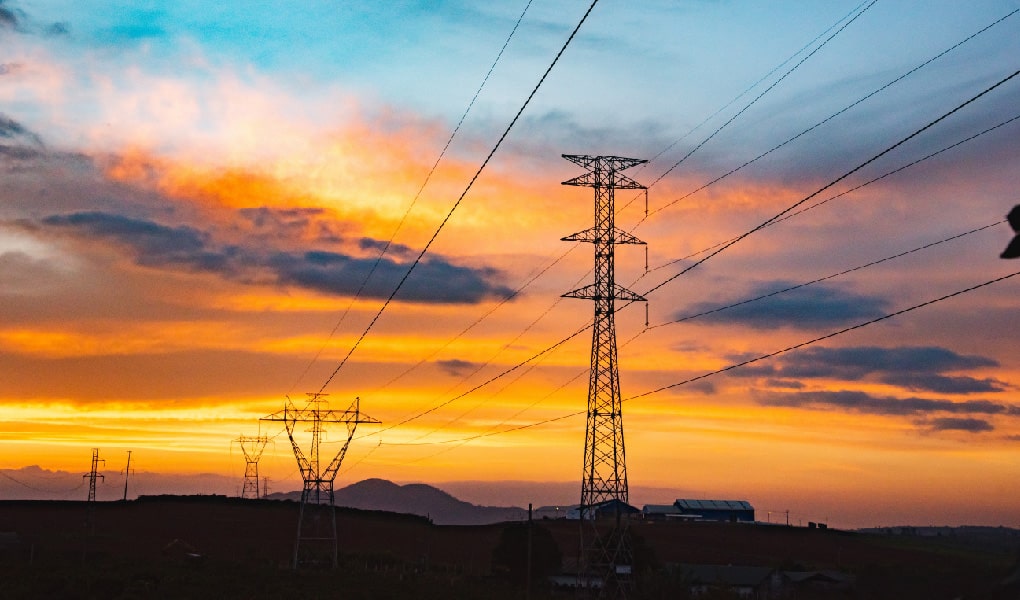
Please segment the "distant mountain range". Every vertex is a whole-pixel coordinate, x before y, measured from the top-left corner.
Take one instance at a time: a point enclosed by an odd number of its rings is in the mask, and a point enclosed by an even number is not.
[[[480,525],[508,521],[519,521],[527,518],[527,510],[519,507],[503,507],[481,506],[462,501],[439,489],[425,484],[413,484],[401,485],[382,479],[367,479],[334,491],[335,505],[366,510],[376,510],[425,516],[438,525]],[[283,493],[271,493],[266,498],[271,499],[300,501],[301,491]]]

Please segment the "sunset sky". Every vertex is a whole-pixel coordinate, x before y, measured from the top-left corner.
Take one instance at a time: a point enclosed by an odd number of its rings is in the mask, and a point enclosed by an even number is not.
[[[470,189],[469,183],[589,8],[590,0],[478,2],[92,2],[0,0],[0,468],[85,472],[95,446],[107,461],[110,500],[128,449],[139,473],[244,475],[238,435],[272,435],[260,469],[280,492],[301,484],[283,428],[258,420],[322,387],[463,194],[427,254],[326,389],[334,409],[360,397],[362,411],[383,423],[359,428],[336,485],[371,477],[473,488],[472,502],[521,505],[544,498],[489,494],[475,482],[580,483],[590,332],[585,332],[498,378],[591,322],[592,303],[559,296],[591,281],[592,247],[559,239],[592,226],[592,190],[560,184],[582,172],[560,154],[616,155],[650,160],[626,174],[649,187],[647,220],[644,194],[618,192],[616,223],[648,243],[648,274],[641,246],[617,248],[617,280],[650,301],[619,310],[617,322],[629,476],[636,504],[695,497],[748,499],[759,509],[852,526],[887,524],[1020,524],[1020,277],[1008,279],[760,361],[679,385],[688,380],[1020,271],[1020,262],[997,257],[1013,235],[1003,218],[1020,197],[1020,7],[1007,0],[755,2],[741,0],[599,1]],[[741,235],[806,198],[797,210],[822,204],[751,235],[673,280],[715,245]],[[683,318],[823,278],[820,282],[692,319]],[[715,180],[810,128],[808,132],[722,179]],[[336,428],[323,447],[335,451],[343,433]]]

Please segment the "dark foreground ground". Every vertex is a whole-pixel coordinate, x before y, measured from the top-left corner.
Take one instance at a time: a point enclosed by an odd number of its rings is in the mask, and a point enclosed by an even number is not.
[[[88,536],[86,504],[81,502],[0,501],[0,598],[259,598],[431,599],[436,598],[523,599],[525,543],[521,523],[480,526],[434,526],[421,517],[337,508],[340,568],[308,568],[295,572],[290,568],[299,507],[293,502],[243,500],[207,496],[203,497],[148,497],[136,501],[97,503],[92,513],[93,534]],[[964,599],[1020,599],[1019,539],[1007,531],[936,537],[890,536],[761,525],[638,521],[632,523],[640,579],[633,598],[691,598],[691,586],[674,566],[684,564],[762,566],[788,571],[836,571],[853,577],[853,585],[845,589],[793,588],[773,589],[773,598]],[[535,521],[541,531],[532,538],[536,573],[574,564],[580,527],[577,521]],[[554,589],[536,574],[530,598],[575,598],[573,591]],[[717,588],[701,598],[735,598],[733,592]]]

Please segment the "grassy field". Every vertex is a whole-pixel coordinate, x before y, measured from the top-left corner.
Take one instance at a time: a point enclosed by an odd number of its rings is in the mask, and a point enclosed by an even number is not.
[[[522,525],[436,526],[423,517],[337,508],[340,555],[339,569],[290,569],[298,512],[297,503],[201,496],[144,498],[136,501],[96,503],[90,520],[95,532],[89,535],[88,512],[83,502],[0,501],[0,532],[15,532],[19,542],[0,547],[0,598],[394,598],[524,598],[519,569],[509,557],[525,552],[519,537],[508,536],[505,530]],[[1017,570],[1019,539],[1008,535],[923,537],[893,536],[765,525],[636,521],[631,524],[640,576],[635,598],[686,598],[690,587],[675,567],[684,563],[760,566],[792,571],[835,570],[855,577],[854,587],[839,593],[797,589],[796,598],[830,597],[880,599],[1019,598],[1020,588],[1008,578]],[[541,539],[547,550],[540,560],[575,564],[580,524],[563,520],[535,522],[544,530]],[[568,598],[573,593],[552,590],[539,577],[530,598]],[[723,589],[713,597],[729,597]]]

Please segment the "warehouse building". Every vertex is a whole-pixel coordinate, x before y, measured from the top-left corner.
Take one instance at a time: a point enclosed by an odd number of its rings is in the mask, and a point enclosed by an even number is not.
[[[642,517],[651,520],[687,520],[737,522],[755,522],[754,508],[749,502],[741,500],[715,500],[677,499],[673,505],[646,505],[642,511]]]

